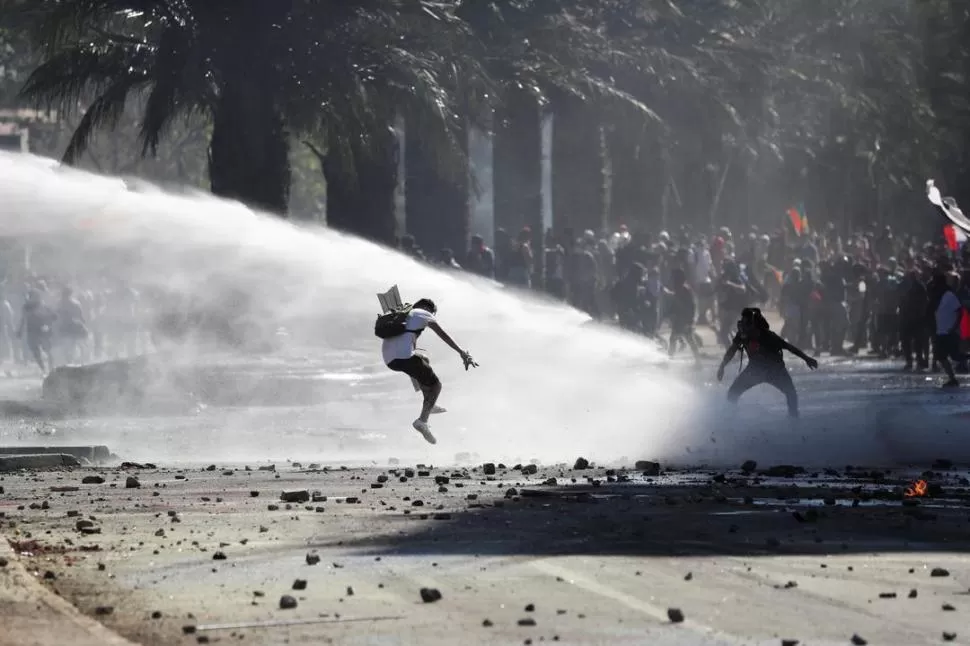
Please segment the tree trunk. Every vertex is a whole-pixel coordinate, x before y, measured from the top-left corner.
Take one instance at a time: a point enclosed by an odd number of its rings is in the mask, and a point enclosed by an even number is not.
[[[344,158],[335,149],[322,154],[311,145],[307,144],[320,159],[327,186],[326,221],[328,227],[359,236],[377,243],[394,246],[397,234],[397,227],[395,215],[395,192],[397,185],[398,161],[399,151],[394,133],[389,129],[384,136],[374,135],[373,150],[359,154],[353,159]]]
[[[467,248],[470,223],[469,171],[467,156],[467,132],[464,128],[457,134],[462,149],[446,159],[444,163],[435,157],[441,152],[430,149],[428,142],[417,128],[405,123],[405,184],[406,228],[429,259],[439,259],[443,250],[449,248],[457,259],[463,256]]]
[[[620,125],[611,130],[608,136],[608,152],[610,159],[611,177],[610,219],[615,225],[626,224],[632,228],[636,225],[641,225],[647,230],[654,232],[663,225],[663,198],[667,182],[667,171],[664,166],[658,145]],[[668,198],[669,206],[675,205],[676,201],[671,194]]]
[[[240,78],[237,82],[224,84],[215,109],[209,157],[209,172],[212,193],[221,197],[238,200],[254,208],[285,216],[287,211],[290,183],[289,144],[281,116],[276,109],[272,95],[250,80]]]
[[[607,182],[603,130],[594,114],[578,101],[565,101],[556,107],[553,117],[552,167],[553,179],[552,197],[554,222],[558,231],[570,226],[575,232],[591,229],[599,235],[607,229]]]
[[[494,209],[496,230],[503,229],[514,239],[521,227],[529,226],[532,232],[532,245],[535,261],[534,275],[541,277],[544,257],[544,232],[542,214],[542,162],[541,113],[535,98],[524,90],[512,90],[506,98],[503,106],[497,115],[494,142]]]

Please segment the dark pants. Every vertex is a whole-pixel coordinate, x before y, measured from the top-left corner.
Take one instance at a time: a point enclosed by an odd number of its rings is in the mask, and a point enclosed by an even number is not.
[[[754,387],[763,384],[768,384],[782,392],[786,398],[790,417],[798,417],[798,397],[792,379],[784,364],[768,363],[756,363],[752,362],[741,372],[729,388],[727,396],[729,402],[736,403],[743,394]]]
[[[431,367],[427,358],[418,355],[414,355],[407,359],[396,359],[387,364],[390,369],[397,372],[401,372],[412,378],[421,386],[427,388],[431,388],[437,386],[441,382]]]
[[[928,340],[923,320],[909,321],[902,320],[900,326],[900,340],[903,354],[907,367],[911,368],[914,364],[914,354],[917,367],[924,368],[928,366]]]

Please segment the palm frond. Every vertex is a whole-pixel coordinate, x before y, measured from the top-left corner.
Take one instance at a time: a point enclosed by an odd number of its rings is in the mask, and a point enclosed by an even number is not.
[[[123,114],[130,94],[145,84],[147,77],[129,76],[109,85],[89,106],[80,120],[63,155],[62,162],[73,166],[86,150],[95,131],[101,128],[110,128],[115,126]]]

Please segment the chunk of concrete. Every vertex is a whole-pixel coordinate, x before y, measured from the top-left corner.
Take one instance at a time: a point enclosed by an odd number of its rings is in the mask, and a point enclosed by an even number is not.
[[[37,469],[71,467],[81,466],[81,462],[74,456],[60,453],[46,453],[44,454],[30,454],[6,456],[0,456],[0,472],[8,472],[23,469]]]

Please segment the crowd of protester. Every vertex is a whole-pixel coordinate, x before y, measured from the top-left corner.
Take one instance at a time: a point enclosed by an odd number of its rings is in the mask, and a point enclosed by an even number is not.
[[[711,326],[722,345],[729,346],[740,309],[754,305],[777,313],[784,323],[780,333],[789,341],[818,355],[846,356],[859,355],[899,359],[906,370],[947,370],[947,354],[953,354],[959,370],[968,369],[961,353],[970,336],[970,249],[950,250],[941,234],[939,241],[923,242],[911,236],[895,235],[890,227],[875,227],[843,237],[833,226],[797,234],[788,227],[765,233],[754,228],[740,236],[723,227],[711,236],[689,231],[632,234],[623,225],[613,232],[546,232],[541,275],[538,271],[532,233],[527,227],[514,236],[498,230],[494,248],[487,247],[481,236],[472,236],[470,246],[459,258],[449,249],[427,259],[411,236],[403,236],[400,251],[448,268],[469,271],[519,288],[540,290],[599,319],[665,342],[672,352],[695,337],[694,326]],[[961,305],[955,313],[938,311],[950,291]],[[957,349],[942,351],[936,337],[950,335]]]
[[[687,230],[632,233],[622,225],[613,232],[547,232],[540,264],[528,227],[513,236],[499,229],[493,249],[477,234],[461,255],[446,249],[429,258],[409,235],[399,239],[402,253],[457,271],[468,271],[518,289],[537,290],[568,303],[597,319],[658,340],[673,353],[684,345],[698,354],[697,326],[710,326],[720,344],[729,346],[740,310],[753,305],[777,313],[782,322],[781,336],[816,355],[849,356],[862,354],[899,361],[906,370],[948,370],[952,358],[958,371],[968,371],[964,354],[970,338],[970,246],[951,250],[942,235],[938,241],[923,242],[883,227],[842,236],[833,226],[799,235],[784,227],[767,234],[754,228],[740,236],[723,227],[711,236]],[[36,365],[47,373],[56,365],[134,356],[151,346],[146,298],[124,282],[98,279],[71,285],[53,278],[28,274],[15,278],[9,270],[0,281],[0,367]]]
[[[0,280],[0,366],[9,373],[12,368],[36,365],[45,375],[59,365],[135,356],[145,350],[149,343],[140,293],[122,283],[99,281],[73,286],[54,278],[29,274],[13,279],[9,273]]]

